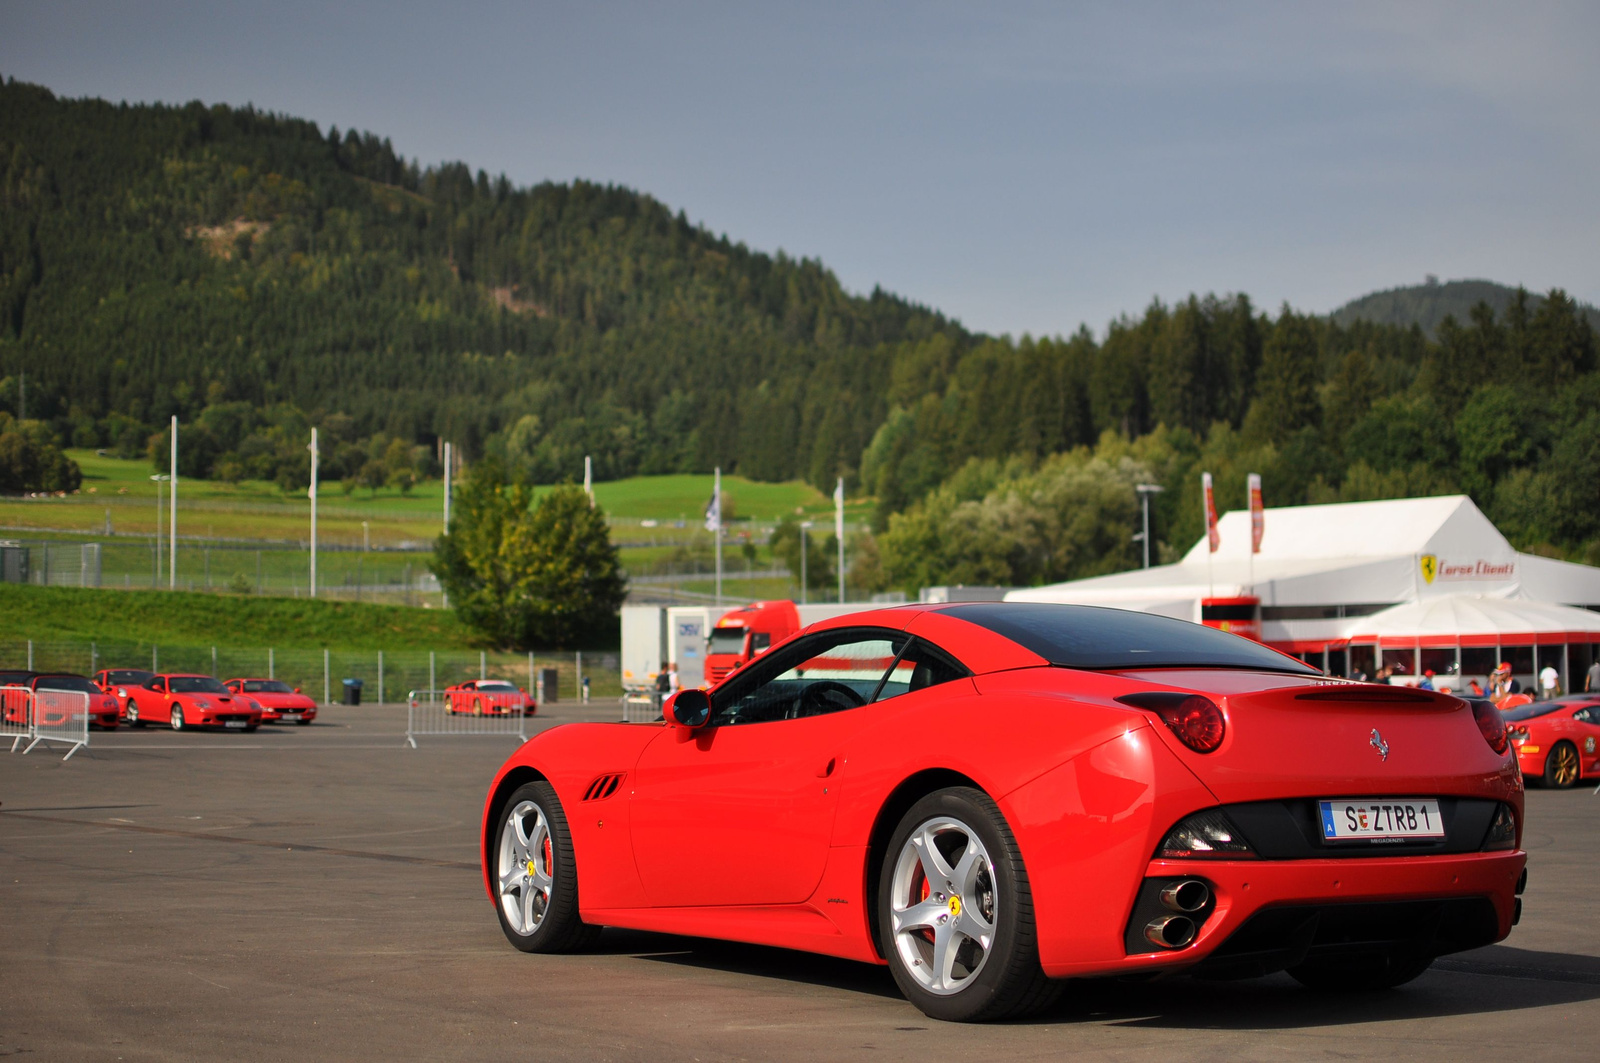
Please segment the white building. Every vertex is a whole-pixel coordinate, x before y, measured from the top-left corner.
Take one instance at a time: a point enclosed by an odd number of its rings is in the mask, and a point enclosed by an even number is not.
[[[1460,689],[1474,675],[1481,683],[1498,662],[1507,661],[1524,687],[1531,690],[1535,673],[1549,663],[1562,672],[1564,689],[1582,688],[1585,671],[1600,651],[1600,569],[1517,552],[1466,495],[1268,509],[1260,554],[1251,555],[1249,512],[1231,511],[1219,520],[1220,550],[1211,555],[1204,537],[1176,564],[1010,592],[1006,600],[1106,605],[1163,614],[1249,634],[1339,675],[1375,674],[1385,665],[1411,682],[1428,670],[1436,673],[1438,684]]]

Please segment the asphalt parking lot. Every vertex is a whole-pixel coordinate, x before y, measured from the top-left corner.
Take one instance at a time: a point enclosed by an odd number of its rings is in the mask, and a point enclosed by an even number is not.
[[[57,1060],[282,1059],[563,1059],[612,1060],[1032,1058],[1250,1060],[1350,1058],[1594,1060],[1600,1014],[1600,920],[1595,903],[1600,801],[1589,788],[1529,794],[1530,878],[1523,921],[1505,944],[1443,959],[1412,985],[1382,995],[1317,996],[1283,976],[1233,983],[1084,984],[1050,1014],[1025,1023],[972,1027],[931,1022],[901,999],[885,969],[772,949],[609,930],[593,953],[559,957],[524,956],[505,943],[476,871],[475,833],[483,790],[514,738],[431,738],[405,749],[402,707],[328,709],[313,727],[269,726],[256,733],[95,732],[91,746],[64,763],[58,753],[0,754],[0,1054]],[[614,710],[552,705],[537,726]]]

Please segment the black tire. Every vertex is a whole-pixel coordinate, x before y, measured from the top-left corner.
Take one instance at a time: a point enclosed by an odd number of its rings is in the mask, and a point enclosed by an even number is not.
[[[130,728],[141,729],[145,726],[145,722],[139,716],[139,710],[137,704],[130,699],[126,707],[126,712],[127,722]]]
[[[246,733],[255,733],[258,729],[259,725],[248,725],[242,729]]]
[[[1320,991],[1341,992],[1356,992],[1386,990],[1400,986],[1417,978],[1431,966],[1434,957],[1412,953],[1398,952],[1383,955],[1342,960],[1310,961],[1289,969],[1286,973],[1308,988]]]
[[[562,806],[552,786],[542,780],[522,785],[512,793],[497,818],[490,853],[492,878],[499,880],[507,867],[507,834],[511,819],[520,809],[536,808],[546,823],[548,846],[541,845],[549,880],[543,912],[530,932],[526,932],[507,917],[506,904],[520,905],[521,894],[502,893],[494,908],[507,939],[521,951],[535,953],[558,953],[579,950],[593,944],[602,928],[583,923],[579,916],[578,879],[570,833]],[[523,831],[525,835],[534,816],[524,812]],[[523,892],[531,888],[526,882],[520,888]]]
[[[925,796],[909,809],[890,838],[878,884],[876,900],[881,949],[895,979],[907,999],[929,1017],[947,1021],[974,1022],[1021,1017],[1046,1008],[1059,997],[1062,985],[1047,978],[1041,969],[1029,882],[1016,842],[1000,810],[985,793],[969,787],[950,787]],[[989,855],[993,878],[981,871],[979,880],[987,883],[993,926],[992,946],[959,988],[940,993],[923,986],[909,967],[893,928],[896,869],[911,838],[926,826],[946,820],[956,821],[978,840]],[[952,893],[953,911],[959,919],[963,906],[981,905],[978,895],[964,901]],[[922,948],[910,933],[900,936],[913,952]]]
[[[1581,776],[1581,763],[1576,747],[1569,741],[1563,740],[1556,743],[1547,756],[1542,780],[1545,787],[1553,789],[1566,789],[1577,785]]]
[[[305,726],[309,725],[311,721],[306,719],[302,719],[295,722],[300,726]]]
[[[174,704],[170,709],[169,718],[169,725],[172,731],[182,731],[185,727],[185,722],[182,707]]]

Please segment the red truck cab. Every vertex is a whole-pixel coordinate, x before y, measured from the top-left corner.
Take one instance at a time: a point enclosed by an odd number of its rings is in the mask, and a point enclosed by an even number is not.
[[[726,613],[718,620],[710,633],[705,660],[705,675],[708,683],[715,683],[799,630],[800,624],[799,614],[794,602],[787,600],[754,602]]]

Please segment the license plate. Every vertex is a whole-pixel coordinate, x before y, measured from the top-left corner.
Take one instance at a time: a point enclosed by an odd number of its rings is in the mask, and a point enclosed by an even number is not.
[[[227,728],[244,728],[247,724],[243,721],[226,721],[223,725]]]
[[[1326,840],[1370,839],[1443,838],[1445,833],[1437,801],[1432,799],[1365,798],[1320,801],[1320,809],[1323,835]]]
[[[297,713],[281,713],[279,718],[286,720],[298,720],[301,718],[301,714]]]

